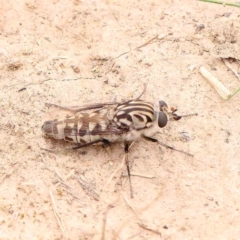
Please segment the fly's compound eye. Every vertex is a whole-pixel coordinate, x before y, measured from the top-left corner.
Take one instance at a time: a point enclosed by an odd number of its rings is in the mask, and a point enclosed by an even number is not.
[[[161,128],[165,127],[167,125],[168,119],[167,115],[163,112],[159,112],[158,117],[158,126]]]
[[[167,104],[163,101],[159,101],[159,106],[161,111],[163,111],[164,107],[167,108],[168,108]]]

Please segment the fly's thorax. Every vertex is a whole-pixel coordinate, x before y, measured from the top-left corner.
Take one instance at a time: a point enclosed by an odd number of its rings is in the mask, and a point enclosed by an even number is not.
[[[113,122],[118,126],[118,127],[123,128],[130,130],[138,130],[150,127],[152,124],[153,126],[154,118],[154,109],[153,104],[142,100],[133,100],[118,105],[111,114]]]

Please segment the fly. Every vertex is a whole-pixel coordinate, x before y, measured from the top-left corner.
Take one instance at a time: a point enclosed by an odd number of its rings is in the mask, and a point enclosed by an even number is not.
[[[163,101],[159,101],[155,104],[141,99],[142,93],[138,98],[121,102],[116,102],[100,103],[84,105],[78,107],[66,108],[56,105],[51,105],[58,109],[59,116],[56,116],[54,119],[43,122],[42,131],[44,135],[56,139],[61,139],[76,144],[75,149],[86,147],[98,143],[102,143],[103,145],[118,142],[124,142],[125,153],[127,154],[131,143],[142,137],[149,141],[156,142],[166,147],[192,156],[192,155],[159,142],[158,140],[152,137],[154,134],[167,125],[168,121],[177,121],[186,116],[197,115],[193,114],[182,116],[178,116],[176,113],[177,110],[173,108],[169,109],[167,104]],[[126,157],[126,162],[130,182],[130,173],[127,155]]]

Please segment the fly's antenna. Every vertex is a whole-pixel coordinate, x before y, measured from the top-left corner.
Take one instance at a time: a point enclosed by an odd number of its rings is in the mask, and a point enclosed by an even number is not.
[[[185,117],[194,116],[198,116],[198,113],[192,113],[194,114],[190,114],[179,116],[181,117]]]
[[[178,115],[177,116],[176,111],[179,110],[173,107],[171,107],[171,113],[170,111],[171,119],[173,119],[177,121],[184,117],[194,116],[198,116],[198,113],[194,113],[185,115]]]

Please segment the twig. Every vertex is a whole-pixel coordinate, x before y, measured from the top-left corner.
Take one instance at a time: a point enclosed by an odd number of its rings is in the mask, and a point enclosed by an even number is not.
[[[143,44],[135,48],[136,49],[134,50],[139,49],[146,46],[147,45],[152,43],[153,41],[153,40],[157,39],[160,40],[166,37],[168,34],[165,34],[159,37],[159,35],[157,35],[149,40]]]
[[[53,210],[58,223],[62,231],[63,235],[67,238],[68,238],[68,235],[65,228],[63,223],[61,219],[57,210],[56,204],[55,201],[52,191],[49,191],[49,192],[51,199],[53,207]]]
[[[116,169],[115,170],[111,175],[108,180],[103,187],[103,191],[104,191],[106,187],[112,180],[118,171],[122,169],[125,161],[125,157],[127,156],[124,156],[122,160],[121,165]]]
[[[72,189],[72,188],[62,180],[58,179],[55,180],[57,181],[59,185],[62,184],[65,188],[73,190]]]
[[[126,54],[130,53],[131,50],[128,51],[121,54],[114,58],[116,59]]]
[[[156,234],[160,235],[161,238],[162,236],[161,232],[158,231],[150,228],[141,223],[138,223],[139,226],[144,229],[152,232]]]
[[[131,172],[132,177],[133,176],[136,176],[144,178],[148,178],[151,179],[156,177],[152,175],[141,174],[136,172]],[[124,177],[128,176],[128,175],[123,173],[122,176]]]
[[[42,162],[47,170],[52,171],[45,163],[42,153],[40,151],[40,154]]]
[[[115,63],[114,61],[110,69],[110,70],[105,73],[105,77],[109,72],[111,72],[115,64]]]
[[[238,79],[240,82],[240,77],[237,72],[233,69],[231,65],[227,60],[228,59],[222,58],[221,58],[224,63],[235,75]]]
[[[126,161],[126,153],[123,158],[120,166],[112,173],[110,177],[106,183],[103,187],[103,191],[104,191],[106,187],[112,180],[118,171],[122,169],[125,161]],[[133,145],[134,145],[135,141],[131,143],[129,147],[129,151]]]
[[[225,5],[237,7],[240,7],[240,5],[238,4],[224,2],[215,0],[198,0],[204,2],[208,2],[212,3]]]
[[[86,193],[88,196],[92,197],[97,201],[99,201],[99,195],[91,184],[85,181],[87,180],[83,179],[83,176],[76,177],[78,176],[74,175],[74,178],[78,181],[82,188]]]
[[[136,99],[140,99],[146,91],[147,87],[147,83],[144,83],[144,88],[142,92]]]
[[[24,87],[20,89],[17,91],[20,92],[26,90],[26,87]]]
[[[71,194],[72,196],[80,201],[83,201],[82,197],[80,200],[79,196],[78,198],[76,192],[67,184],[59,179],[57,179],[58,183],[59,184],[57,185],[62,184],[63,188],[64,186],[65,191]]]
[[[64,182],[63,178],[62,177],[59,172],[55,169],[54,170],[54,171],[58,177],[59,177],[62,182]]]
[[[142,230],[139,232],[134,234],[127,238],[127,240],[134,239],[132,238],[136,239],[136,236],[140,235],[144,230]]]
[[[55,151],[48,149],[44,148],[40,148],[40,150],[42,150],[47,151],[51,153],[55,153]]]
[[[109,204],[105,212],[103,221],[103,225],[102,230],[103,228],[102,233],[101,240],[105,240],[105,236],[107,221],[107,217],[109,211],[111,211],[109,210],[115,206],[111,204],[110,206]]]
[[[15,170],[16,169],[12,169],[12,171],[8,171],[10,172],[4,174],[0,180],[0,183],[3,182],[4,179],[11,176],[11,175]]]
[[[74,168],[73,170],[70,171],[65,178],[65,180],[69,179],[70,177],[74,176],[75,172]]]
[[[133,207],[130,203],[128,199],[122,194],[121,195],[123,199],[124,199],[127,204],[131,209],[140,221],[142,222],[141,218],[140,218],[139,214]]]
[[[118,228],[114,236],[113,240],[117,240],[123,228],[130,222],[133,217],[130,217],[124,221],[119,229]],[[144,212],[145,211],[158,200],[161,195],[160,192],[153,200],[142,209],[138,212],[139,214]]]
[[[60,79],[62,80],[56,79],[45,79],[37,83],[30,83],[24,86],[37,85],[45,83],[43,82],[52,81],[60,81],[58,82],[67,81],[75,81],[83,79],[95,79],[95,77],[77,77],[79,78],[65,79]]]
[[[228,100],[231,95],[232,95],[230,91],[216,78],[202,66],[199,68],[199,72],[203,75],[202,76],[206,78],[209,82],[215,89],[223,99]]]
[[[231,95],[228,100],[238,93],[240,91],[240,87],[236,89]]]
[[[75,81],[83,79],[96,79],[96,77],[77,77],[79,78],[60,79],[45,79],[36,83],[29,83],[25,85],[25,87],[33,85],[39,85],[44,83],[45,82],[52,81],[56,81],[60,82],[65,81]],[[14,84],[7,86],[5,87],[13,87],[18,85],[22,85],[22,83],[18,83]]]

